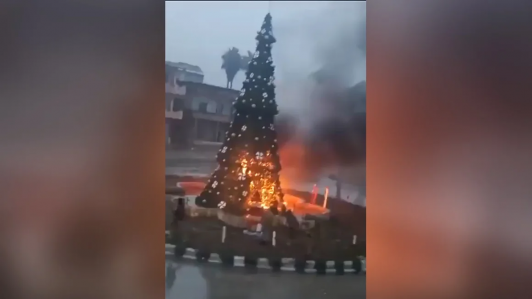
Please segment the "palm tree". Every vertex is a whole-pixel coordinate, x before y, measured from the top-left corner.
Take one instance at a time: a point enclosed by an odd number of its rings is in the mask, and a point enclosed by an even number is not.
[[[248,66],[250,62],[253,57],[253,53],[251,51],[247,51],[247,56],[242,56],[241,59],[241,65],[240,69],[245,72],[248,68]]]
[[[232,47],[227,50],[222,56],[223,63],[221,68],[225,70],[227,78],[227,88],[232,88],[232,84],[235,77],[239,70],[241,69],[242,61],[238,48]]]

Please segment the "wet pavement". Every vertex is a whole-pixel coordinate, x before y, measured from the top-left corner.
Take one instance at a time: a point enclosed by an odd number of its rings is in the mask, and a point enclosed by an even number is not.
[[[341,276],[331,275],[320,276],[313,274],[302,274],[282,272],[274,273],[266,270],[252,271],[241,268],[224,268],[219,265],[205,264],[200,264],[190,261],[179,261],[167,256],[166,263],[166,299],[269,299],[273,298],[280,299],[292,299],[296,298],[313,299],[329,298],[334,299],[357,299],[366,297],[366,276],[349,274]]]

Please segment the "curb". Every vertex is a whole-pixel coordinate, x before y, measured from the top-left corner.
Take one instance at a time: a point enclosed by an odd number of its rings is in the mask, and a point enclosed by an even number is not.
[[[217,253],[202,252],[192,248],[181,248],[171,244],[165,244],[165,254],[169,256],[173,256],[184,259],[197,261],[201,263],[208,263],[221,264],[230,267],[241,267],[253,269],[264,269],[279,272],[295,272],[303,274],[309,273],[322,274],[334,274],[341,275],[349,273],[358,274],[366,274],[366,263],[365,259],[360,259],[353,261],[330,261],[298,260],[291,258],[274,259],[245,257],[241,256],[227,256],[223,258]]]

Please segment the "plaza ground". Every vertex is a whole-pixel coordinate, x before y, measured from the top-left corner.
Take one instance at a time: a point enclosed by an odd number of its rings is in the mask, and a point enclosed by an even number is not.
[[[319,276],[314,274],[280,273],[275,273],[265,270],[254,271],[242,268],[225,268],[210,264],[198,264],[193,261],[181,261],[171,257],[166,257],[166,299],[224,299],[228,298],[235,299],[292,299],[296,298],[307,299],[361,299],[366,298],[366,275],[349,275],[339,276],[331,275]]]
[[[331,211],[331,220],[324,222],[319,230],[311,230],[309,236],[303,231],[298,231],[293,239],[289,242],[287,227],[281,226],[277,228],[277,247],[260,245],[256,237],[249,236],[242,233],[242,229],[228,227],[226,241],[221,243],[222,227],[226,225],[215,217],[200,217],[188,218],[179,224],[178,234],[172,226],[174,204],[171,200],[172,196],[167,196],[166,203],[166,229],[176,233],[168,242],[198,249],[212,253],[230,253],[241,256],[274,258],[279,257],[301,258],[305,256],[310,259],[321,260],[342,260],[352,261],[361,255],[365,255],[365,208],[353,205],[343,201],[334,199],[329,202],[329,207]],[[310,199],[311,193],[285,190],[290,193],[306,200]],[[182,179],[177,176],[167,176],[167,186],[173,186]],[[352,245],[353,235],[357,235],[357,245]],[[324,196],[318,196],[317,203],[321,205]]]

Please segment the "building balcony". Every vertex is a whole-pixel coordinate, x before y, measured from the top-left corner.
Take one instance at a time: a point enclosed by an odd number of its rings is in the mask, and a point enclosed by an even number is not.
[[[177,84],[173,84],[168,82],[165,85],[165,89],[166,93],[177,95],[182,95],[182,96],[186,95],[187,90],[185,85],[181,86]]]
[[[231,116],[229,115],[225,115],[216,113],[207,113],[194,111],[193,113],[193,117],[198,120],[206,120],[219,122],[223,122],[227,123],[231,122]]]
[[[181,120],[183,117],[183,111],[170,111],[166,110],[165,113],[165,117],[171,119],[176,119]]]

